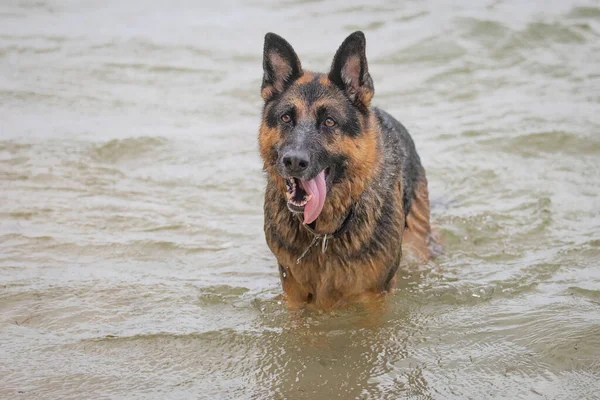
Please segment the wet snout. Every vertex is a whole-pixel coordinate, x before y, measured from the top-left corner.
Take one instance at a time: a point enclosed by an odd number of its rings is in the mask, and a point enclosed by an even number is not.
[[[310,165],[310,155],[308,151],[296,149],[290,149],[285,152],[282,156],[282,162],[284,171],[288,176],[299,177],[303,175]]]

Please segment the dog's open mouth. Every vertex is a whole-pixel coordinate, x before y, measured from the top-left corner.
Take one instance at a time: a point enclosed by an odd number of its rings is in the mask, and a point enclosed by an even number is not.
[[[320,215],[327,195],[327,187],[326,180],[330,169],[326,168],[314,177],[307,181],[292,177],[286,180],[288,207],[291,211],[304,213],[304,224],[310,224]]]

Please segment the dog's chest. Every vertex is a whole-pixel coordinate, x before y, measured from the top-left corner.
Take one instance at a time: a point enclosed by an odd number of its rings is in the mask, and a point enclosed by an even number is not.
[[[291,273],[298,283],[307,291],[311,293],[342,293],[349,295],[362,292],[376,286],[379,274],[367,263],[349,259],[348,254],[344,252],[344,248],[339,241],[332,243],[332,240],[325,249],[319,240],[318,245],[313,246],[305,256],[298,262],[294,262],[289,268]]]

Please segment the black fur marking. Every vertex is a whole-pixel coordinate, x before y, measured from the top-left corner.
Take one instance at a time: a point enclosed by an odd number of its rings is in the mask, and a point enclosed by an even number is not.
[[[298,246],[295,246],[294,243],[287,243],[281,236],[276,229],[269,230],[269,236],[270,241],[268,242],[276,244],[276,246],[292,254],[301,254],[304,249]],[[290,225],[297,223],[294,221],[289,221]]]
[[[266,123],[269,128],[275,128],[282,124],[285,126],[289,127],[293,126],[296,122],[296,111],[294,105],[289,105],[282,103],[276,102],[270,107],[267,113],[266,119]],[[292,119],[292,122],[287,124],[283,124],[281,118],[285,113],[289,114]]]
[[[345,155],[335,155],[331,157],[332,165],[334,165],[334,170],[331,172],[334,173],[332,184],[337,184],[343,182],[346,174],[348,159]]]
[[[391,285],[392,281],[395,276],[401,262],[401,253],[397,260],[395,260],[393,264],[390,267],[387,275],[383,281],[381,286],[381,290],[385,291],[389,291],[391,289]]]
[[[266,117],[265,122],[266,120],[266,125],[270,128],[274,128],[278,125],[280,116],[279,116],[273,106],[268,109],[270,110],[266,110],[266,103],[265,105]],[[275,101],[275,99],[271,99],[270,101]]]
[[[330,115],[328,112],[326,107],[322,106],[318,108],[316,115],[316,125],[318,129]]]
[[[270,149],[268,156],[268,164],[271,165],[275,164],[277,162],[278,154],[277,150],[275,146],[272,146]]]
[[[312,81],[305,84],[299,86],[300,95],[305,101],[308,106],[323,97],[327,95],[328,88],[324,86],[319,83],[318,79],[313,79]]]
[[[355,108],[348,104],[346,107],[346,113],[347,117],[344,122],[340,123],[340,127],[343,132],[349,136],[353,138],[358,137],[361,133],[361,126],[355,111]],[[368,111],[367,113],[363,115],[368,115]]]
[[[395,227],[395,210],[397,206],[394,200],[395,196],[390,192],[386,199],[384,200],[380,216],[376,223],[376,225],[372,235],[370,241],[363,243],[360,250],[351,256],[351,260],[363,260],[371,258],[375,256],[381,251],[385,251],[388,241],[395,236],[390,234]],[[362,229],[367,223],[363,218],[365,211],[360,210],[360,205],[357,209],[357,217],[353,229]]]
[[[396,137],[392,138],[402,143],[400,147],[404,150],[404,154],[399,154],[400,160],[398,160],[401,166],[403,181],[403,208],[405,216],[409,215],[412,200],[414,196],[415,187],[422,173],[422,169],[419,156],[417,153],[414,142],[404,126],[386,112],[374,107],[374,111],[382,127],[382,132],[390,132]]]

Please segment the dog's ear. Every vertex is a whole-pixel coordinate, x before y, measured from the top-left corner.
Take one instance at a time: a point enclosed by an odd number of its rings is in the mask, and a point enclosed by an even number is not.
[[[366,56],[366,41],[363,32],[357,31],[348,36],[341,45],[337,51],[334,57],[329,75],[329,79],[336,85],[345,92],[349,99],[355,104],[360,107],[368,108],[374,93],[373,83],[368,71],[368,66]]]
[[[267,101],[273,96],[281,92],[292,82],[299,78],[302,74],[302,67],[299,59],[291,45],[283,38],[273,33],[267,33],[265,36],[263,60],[263,68],[264,72],[261,93],[263,100]]]

